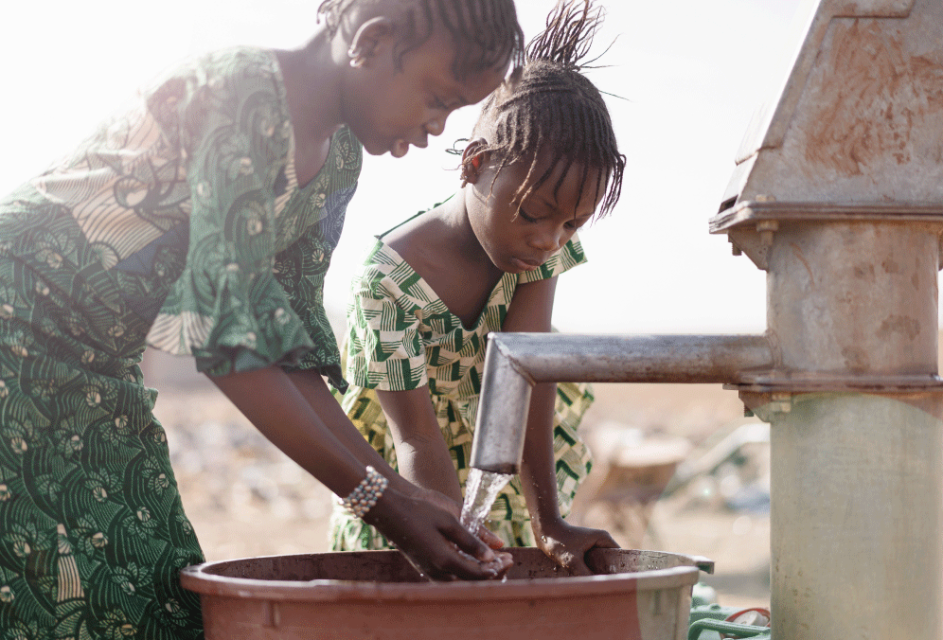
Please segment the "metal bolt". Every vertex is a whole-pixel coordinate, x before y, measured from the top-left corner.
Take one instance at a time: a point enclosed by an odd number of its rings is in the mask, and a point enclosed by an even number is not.
[[[771,411],[776,411],[780,413],[791,413],[792,397],[790,393],[775,392],[771,394],[771,400],[770,407]]]
[[[773,233],[778,230],[778,222],[774,220],[758,221],[756,228],[759,233],[761,244],[767,247],[771,246],[773,242]]]

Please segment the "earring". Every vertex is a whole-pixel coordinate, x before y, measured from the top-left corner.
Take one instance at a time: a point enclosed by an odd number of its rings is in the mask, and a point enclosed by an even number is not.
[[[358,68],[362,67],[366,59],[361,55],[352,47],[348,51],[348,55],[350,59],[349,63],[352,68]]]
[[[461,188],[467,185],[470,177],[468,165],[470,164],[476,172],[480,169],[481,163],[481,156],[474,156],[469,160],[468,164],[463,163],[461,177],[462,181]]]

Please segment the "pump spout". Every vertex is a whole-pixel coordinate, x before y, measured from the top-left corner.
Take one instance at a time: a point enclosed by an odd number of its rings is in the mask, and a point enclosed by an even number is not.
[[[539,382],[648,382],[671,383],[734,383],[751,371],[771,369],[774,365],[773,350],[765,335],[664,335],[660,336],[584,335],[549,333],[490,333],[489,337],[470,465],[480,470],[513,475],[519,472],[526,435],[527,418],[532,386]]]
[[[485,471],[511,475],[519,473],[526,435],[527,417],[533,380],[515,365],[510,353],[502,345],[500,341],[493,339],[499,334],[490,334],[485,360],[482,390],[479,400],[470,466]]]

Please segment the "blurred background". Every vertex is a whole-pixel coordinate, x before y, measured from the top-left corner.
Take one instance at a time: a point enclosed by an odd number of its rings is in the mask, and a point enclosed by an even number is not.
[[[777,95],[808,17],[810,3],[804,0],[677,0],[673,2],[606,1],[607,20],[596,42],[595,53],[605,53],[588,75],[607,95],[619,142],[629,162],[621,201],[613,214],[580,234],[591,262],[560,279],[553,322],[562,331],[586,333],[759,333],[765,329],[765,276],[745,257],[733,258],[725,237],[709,236],[706,221],[717,211],[743,133],[760,102]],[[711,578],[725,605],[768,603],[768,446],[763,425],[745,417],[735,393],[713,386],[597,385],[598,401],[583,426],[599,464],[578,503],[576,517],[592,525],[610,527],[623,545],[705,555],[717,561],[717,575]],[[4,93],[0,108],[4,154],[0,154],[0,192],[7,192],[63,155],[150,78],[188,55],[240,43],[286,49],[303,45],[315,30],[318,1],[274,0],[165,0],[156,4],[112,0],[38,1],[5,6],[0,48]],[[148,382],[160,390],[156,414],[166,426],[185,503],[209,558],[324,551],[329,492],[267,443],[211,385],[194,372],[192,361],[147,353]],[[338,336],[342,336],[349,275],[374,236],[455,191],[459,182],[455,159],[443,151],[469,133],[478,111],[471,106],[451,116],[444,135],[402,159],[366,157],[360,188],[348,211],[347,226],[334,258],[325,296]],[[554,1],[524,0],[516,3],[527,38],[539,32]]]

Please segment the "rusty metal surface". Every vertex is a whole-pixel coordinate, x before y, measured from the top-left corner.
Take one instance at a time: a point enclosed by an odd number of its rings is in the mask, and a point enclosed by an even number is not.
[[[936,291],[939,256],[938,235],[919,224],[834,222],[782,226],[775,234],[768,258],[767,285],[768,335],[777,346],[783,370],[813,375],[858,376],[865,384],[871,376],[933,376],[937,373],[938,307]]]
[[[801,0],[800,15],[808,16],[807,22],[789,74],[775,102],[761,106],[757,111],[742,142],[736,158],[738,164],[746,163],[759,149],[777,147],[781,145],[790,121],[797,107],[830,24],[834,18],[905,18],[909,16],[916,0]]]
[[[936,203],[943,200],[943,164],[940,160],[940,142],[943,132],[943,6],[936,0],[854,2],[838,0],[822,2],[811,23],[776,107],[756,127],[738,158],[739,165],[723,200],[756,201],[760,195],[780,201],[848,202],[875,203],[888,201]]]
[[[718,214],[710,220],[711,233],[727,233],[735,254],[745,254],[767,274],[767,334],[778,358],[775,369],[749,372],[732,385],[749,408],[771,424],[772,602],[773,636],[783,640],[905,637],[938,640],[943,634],[943,402],[937,368],[938,312],[938,272],[943,262],[943,4],[940,0],[820,1],[776,106],[758,119],[741,152]]]

